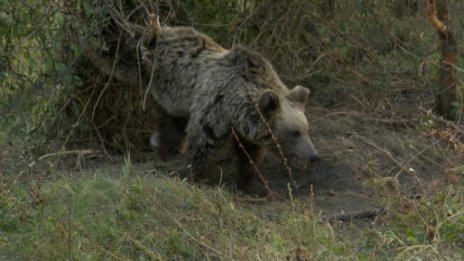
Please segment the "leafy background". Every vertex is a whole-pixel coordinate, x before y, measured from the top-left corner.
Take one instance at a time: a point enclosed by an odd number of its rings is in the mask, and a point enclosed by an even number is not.
[[[455,104],[455,121],[447,121],[433,114],[433,100],[436,93],[440,54],[437,33],[425,16],[425,1],[411,0],[373,1],[269,1],[236,0],[168,1],[93,0],[73,1],[4,1],[0,2],[0,189],[0,260],[80,260],[249,259],[280,260],[288,257],[297,260],[346,258],[364,260],[391,259],[462,259],[464,244],[462,177],[463,173],[462,113],[461,102]],[[150,163],[155,156],[147,143],[157,117],[150,109],[152,102],[149,97],[143,110],[145,88],[138,83],[137,41],[148,23],[148,13],[159,13],[161,25],[188,25],[206,33],[226,48],[238,43],[254,49],[269,59],[288,86],[300,84],[311,88],[310,120],[315,127],[316,140],[324,153],[351,160],[350,169],[358,170],[363,184],[381,192],[384,205],[388,207],[387,215],[371,220],[352,220],[348,222],[323,221],[314,198],[296,198],[281,202],[251,203],[221,188],[197,186],[169,176],[173,166]],[[393,156],[415,164],[423,164],[426,170],[410,179],[420,179],[424,193],[416,195],[409,190],[408,179],[397,179]],[[451,24],[461,51],[464,26],[462,1],[447,1],[451,11]],[[350,132],[358,132],[377,142],[377,148],[367,144],[357,156],[348,156],[341,146],[356,147],[358,140],[346,138]],[[457,73],[459,92],[462,92],[463,55],[458,52]],[[95,57],[107,62],[106,67],[115,69],[111,75]],[[135,72],[128,77],[122,72]]]

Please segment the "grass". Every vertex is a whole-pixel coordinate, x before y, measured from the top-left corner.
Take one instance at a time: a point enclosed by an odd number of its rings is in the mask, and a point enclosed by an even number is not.
[[[220,188],[194,186],[178,179],[155,174],[145,166],[131,162],[129,155],[121,163],[109,167],[71,172],[59,171],[55,165],[49,163],[27,172],[13,183],[19,171],[12,162],[18,158],[5,157],[1,166],[0,219],[0,259],[5,260],[239,260],[285,260],[288,256],[292,260],[428,260],[443,259],[456,260],[464,258],[464,195],[461,187],[449,187],[441,192],[415,199],[392,197],[388,200],[389,210],[386,215],[373,222],[356,220],[352,222],[323,222],[313,208],[311,201],[275,202],[260,204],[247,203]]]
[[[7,243],[2,251],[2,255],[7,258],[30,260],[61,260],[71,257],[78,260],[120,259],[125,260],[136,258],[149,259],[173,258],[177,256],[189,259],[224,257],[241,258],[247,257],[283,259],[291,247],[302,244],[318,248],[316,242],[331,235],[327,228],[315,226],[316,219],[308,215],[285,214],[287,221],[283,226],[259,217],[252,212],[235,204],[230,194],[226,193],[219,189],[203,189],[189,186],[178,180],[161,177],[145,176],[123,176],[122,172],[118,175],[102,172],[77,173],[70,177],[45,181],[39,191],[27,194],[24,187],[18,186],[6,195],[2,195],[2,242]],[[303,231],[308,232],[308,238],[301,234],[295,238],[295,233]]]

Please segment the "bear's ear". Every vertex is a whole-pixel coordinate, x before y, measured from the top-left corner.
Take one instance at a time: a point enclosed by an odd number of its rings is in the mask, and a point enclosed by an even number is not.
[[[264,91],[259,97],[258,102],[258,107],[261,112],[265,117],[271,115],[275,112],[280,108],[281,104],[280,98],[276,92],[269,90]]]
[[[302,86],[298,85],[292,89],[286,96],[288,100],[298,103],[302,104],[303,106],[307,104],[308,98],[310,94],[310,90]]]
[[[239,45],[235,45],[237,46],[232,47],[228,54],[225,56],[229,63],[235,66],[239,66],[241,68],[242,72],[244,71],[255,70],[259,68],[263,67],[263,61],[262,57],[258,54]]]

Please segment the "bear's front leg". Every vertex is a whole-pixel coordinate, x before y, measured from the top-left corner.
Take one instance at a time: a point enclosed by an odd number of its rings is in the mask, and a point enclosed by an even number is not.
[[[191,166],[193,172],[194,178],[198,178],[206,168],[210,161],[212,155],[214,155],[228,137],[229,126],[223,117],[219,117],[216,115],[224,115],[216,112],[209,111],[207,112],[215,114],[213,116],[207,113],[200,116],[202,117],[192,117],[189,122],[187,128],[187,136],[184,151],[185,149],[187,159]]]
[[[218,147],[218,140],[216,140],[212,134],[212,131],[207,127],[205,127],[200,130],[198,130],[188,133],[186,143],[186,153],[187,159],[190,164],[195,178],[204,170],[211,156]]]
[[[264,149],[259,146],[246,141],[242,139],[243,140],[235,140],[237,150],[238,150],[236,154],[238,158],[238,165],[236,170],[239,172],[238,188],[243,191],[250,194],[255,194],[259,196],[266,196],[270,192],[266,189],[266,185],[262,182],[266,182],[265,178],[261,174],[259,168],[264,157],[266,153]],[[242,145],[240,147],[239,143]]]

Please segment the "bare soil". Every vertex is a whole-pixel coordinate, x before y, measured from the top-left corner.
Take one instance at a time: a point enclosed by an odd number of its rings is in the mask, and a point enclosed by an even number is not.
[[[408,92],[392,96],[388,102],[379,102],[369,107],[360,107],[346,106],[329,110],[316,106],[308,108],[308,118],[312,127],[312,140],[321,153],[321,160],[314,163],[307,170],[294,170],[293,177],[299,189],[292,197],[313,197],[317,208],[325,214],[332,215],[343,213],[355,213],[385,207],[387,198],[391,196],[417,197],[438,189],[447,183],[462,182],[463,173],[454,168],[462,164],[462,158],[459,151],[463,144],[457,140],[464,134],[453,127],[444,125],[442,120],[433,116],[421,105],[432,98],[421,92],[412,93]],[[288,196],[288,184],[290,180],[288,173],[279,157],[269,157],[264,164],[263,174],[266,178],[271,189],[282,196]]]
[[[378,101],[374,103],[363,102],[356,106],[356,101],[352,101],[342,106],[335,106],[331,109],[326,109],[316,103],[311,104],[306,112],[312,129],[311,136],[321,155],[321,159],[304,170],[293,170],[293,178],[298,187],[298,191],[292,190],[291,197],[303,200],[312,200],[319,211],[326,215],[337,215],[343,213],[355,213],[385,207],[388,197],[417,197],[441,188],[446,184],[462,182],[463,173],[457,168],[462,165],[462,154],[464,147],[461,140],[464,133],[461,129],[434,116],[428,109],[433,97],[423,92],[408,92],[391,93],[389,100]],[[272,191],[276,193],[284,200],[289,200],[289,186],[292,182],[287,170],[281,158],[275,155],[269,155],[263,163],[260,172]],[[173,176],[187,165],[182,159],[165,162],[156,159],[153,152],[135,156],[133,167],[144,173]],[[122,158],[109,160],[103,159],[86,161],[87,167],[107,168],[116,164],[120,165]]]

